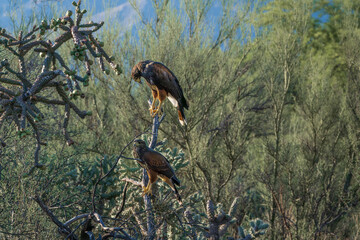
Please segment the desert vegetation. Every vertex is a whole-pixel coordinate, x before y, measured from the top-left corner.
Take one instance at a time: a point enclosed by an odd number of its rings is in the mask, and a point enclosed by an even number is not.
[[[61,1],[50,3],[46,9],[35,9],[31,18],[9,14],[13,23],[7,29],[0,24],[0,239],[308,239],[360,239],[360,161],[360,2],[349,0],[276,0],[270,1],[236,0],[187,0],[181,1],[149,0],[154,15],[148,17],[137,1],[129,0],[138,20],[132,28],[126,28],[113,19],[96,22],[93,18],[91,4],[75,0],[71,9],[61,8]],[[150,88],[131,80],[131,69],[138,61],[146,59],[162,62],[176,74],[189,104],[186,127],[179,124],[177,113],[168,100],[163,106],[163,115],[152,118],[149,113]],[[141,196],[146,174],[132,157],[132,142],[139,137],[169,160],[181,182],[179,190],[183,203],[178,202],[170,188],[160,181],[155,184],[152,196]],[[212,20],[210,11],[215,6],[219,11],[219,22]],[[20,1],[13,0],[9,6],[11,11],[21,8]]]

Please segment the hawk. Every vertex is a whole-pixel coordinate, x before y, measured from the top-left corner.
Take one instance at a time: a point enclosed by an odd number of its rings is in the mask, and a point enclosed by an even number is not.
[[[180,180],[176,176],[174,171],[169,162],[163,155],[156,151],[146,146],[146,143],[142,140],[138,139],[134,141],[133,150],[133,154],[134,158],[141,159],[137,161],[142,167],[146,169],[149,179],[148,185],[143,189],[145,194],[152,194],[152,184],[155,183],[158,178],[167,183],[171,188],[174,192],[178,201],[181,202],[181,198],[175,185],[180,186]]]
[[[183,92],[178,80],[172,71],[168,69],[165,65],[159,62],[155,62],[150,60],[141,61],[134,66],[131,74],[134,81],[139,82],[141,81],[141,77],[145,78],[148,85],[151,88],[153,97],[152,105],[150,109],[150,114],[154,117],[161,109],[162,103],[167,97],[173,105],[178,111],[178,116],[181,126],[187,124],[184,113],[184,108],[188,110],[188,104],[183,94]],[[157,99],[159,102],[158,106],[155,109],[155,103]]]

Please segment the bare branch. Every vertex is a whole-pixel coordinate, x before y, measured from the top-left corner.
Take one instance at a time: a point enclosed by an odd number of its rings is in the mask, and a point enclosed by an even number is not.
[[[120,214],[121,214],[124,209],[126,200],[126,195],[128,184],[128,183],[127,181],[124,187],[123,194],[122,204],[119,211],[116,215],[115,218],[118,218]]]
[[[134,185],[142,187],[144,185],[140,182],[129,178],[122,178],[121,180],[126,182],[134,184]]]
[[[85,214],[82,214],[74,217],[64,223],[65,226],[67,226],[76,221],[81,219],[86,218],[91,214],[89,213]]]
[[[35,196],[34,199],[39,205],[46,214],[47,215],[49,216],[53,223],[54,222],[59,228],[59,233],[65,236],[67,236],[72,232],[70,228],[62,223],[57,218],[45,204],[38,196]],[[74,235],[70,236],[70,239],[76,239],[78,238]]]

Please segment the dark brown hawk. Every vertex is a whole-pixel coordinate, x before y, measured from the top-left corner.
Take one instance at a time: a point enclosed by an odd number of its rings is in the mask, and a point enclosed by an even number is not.
[[[155,183],[158,178],[167,183],[171,187],[175,194],[178,201],[181,202],[181,198],[175,185],[180,186],[180,180],[176,176],[174,171],[169,162],[163,155],[156,151],[146,146],[146,143],[142,140],[138,139],[134,141],[133,150],[133,154],[134,158],[141,159],[138,162],[142,167],[146,169],[149,179],[148,185],[143,189],[145,194],[152,194],[152,184]]]
[[[178,80],[172,71],[167,68],[166,66],[159,62],[155,62],[150,60],[141,61],[134,66],[132,70],[132,78],[137,82],[141,82],[141,77],[145,78],[148,85],[151,88],[153,97],[152,105],[150,109],[150,114],[154,117],[159,111],[161,114],[161,106],[163,101],[168,97],[171,102],[178,110],[178,115],[181,125],[187,124],[184,113],[184,108],[188,110],[188,104],[183,94],[183,92]],[[159,105],[155,108],[155,103],[157,99],[159,101]]]

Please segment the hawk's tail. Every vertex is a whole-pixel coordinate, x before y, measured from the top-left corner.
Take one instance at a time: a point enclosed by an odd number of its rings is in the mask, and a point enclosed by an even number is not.
[[[182,200],[180,195],[175,185],[175,184],[180,185],[180,182],[174,175],[171,179],[172,184],[172,188],[178,201],[182,204]]]
[[[184,112],[184,108],[181,106],[179,106],[178,109],[178,114],[179,120],[182,126],[187,125],[187,124]]]

